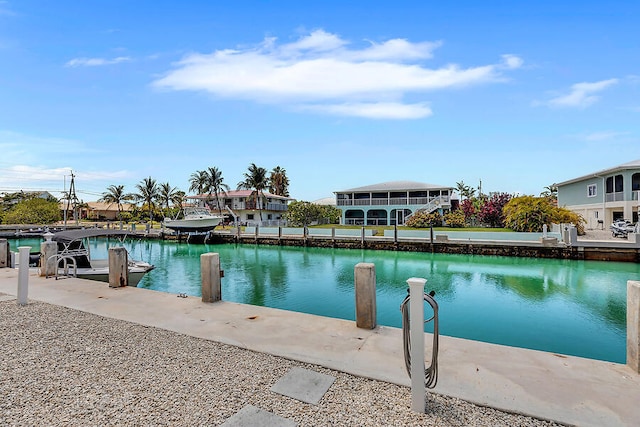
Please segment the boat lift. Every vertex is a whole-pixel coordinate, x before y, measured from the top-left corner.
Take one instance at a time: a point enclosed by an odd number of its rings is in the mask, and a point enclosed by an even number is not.
[[[438,305],[434,298],[436,291],[432,291],[428,294],[424,293],[424,287],[427,279],[417,278],[411,278],[406,281],[409,285],[408,294],[400,305],[402,317],[403,342],[405,365],[408,374],[411,379],[411,389],[412,393],[411,406],[414,411],[424,413],[426,408],[426,388],[432,389],[436,386],[438,375],[438,355],[439,339],[438,316]],[[424,323],[434,321],[431,362],[425,369]],[[428,319],[424,321],[424,302],[428,302],[434,314]]]

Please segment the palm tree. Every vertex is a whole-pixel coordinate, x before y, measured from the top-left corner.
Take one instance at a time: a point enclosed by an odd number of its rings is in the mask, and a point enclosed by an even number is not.
[[[148,208],[151,225],[153,225],[153,207],[155,206],[155,202],[159,197],[159,191],[158,186],[155,179],[149,177],[143,179],[140,183],[136,185],[138,192],[135,196],[136,199],[143,202],[143,205],[146,204]]]
[[[248,189],[253,190],[251,194],[254,198],[260,215],[260,221],[262,221],[262,213],[261,215],[262,205],[258,200],[264,198],[263,192],[268,186],[267,170],[265,168],[259,167],[253,163],[248,167],[248,171],[243,174],[245,180],[238,183],[238,189]]]
[[[286,174],[286,170],[277,165],[271,172],[269,178],[269,192],[276,195],[288,197],[289,195],[288,187],[289,185],[289,180]]]
[[[223,192],[226,196],[226,191],[229,191],[229,186],[225,183],[220,170],[215,167],[209,167],[205,174],[207,175],[206,184],[207,189],[210,199],[212,194],[215,194],[216,205],[220,214],[222,210],[221,205],[219,199],[219,194]]]
[[[465,198],[466,199],[470,199],[474,197],[476,189],[471,187],[470,186],[465,184],[464,181],[460,181],[462,182],[456,182],[456,188],[460,194],[460,196]]]
[[[125,195],[124,189],[124,185],[110,185],[107,189],[107,191],[102,193],[102,197],[97,201],[105,203],[109,203],[108,207],[113,204],[117,204],[118,210],[118,218],[120,221],[122,220],[123,202],[128,201],[134,199],[134,195],[129,193]]]
[[[158,189],[158,197],[161,202],[165,207],[165,217],[169,211],[169,207],[170,203],[174,203],[174,200],[176,200],[176,194],[179,190],[175,187],[171,187],[168,181],[165,183],[159,184]]]
[[[201,194],[205,192],[207,184],[208,177],[206,171],[197,171],[192,173],[189,180],[190,184],[189,191],[194,192]]]

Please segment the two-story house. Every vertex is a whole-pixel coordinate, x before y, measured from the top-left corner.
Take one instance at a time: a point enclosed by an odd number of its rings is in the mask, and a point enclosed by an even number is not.
[[[640,159],[611,168],[555,184],[558,190],[558,205],[569,209],[583,216],[587,223],[585,228],[607,228],[614,221],[618,219],[626,219],[634,222],[638,222],[638,214],[640,194]]]
[[[280,225],[284,215],[288,209],[288,202],[294,199],[265,192],[262,197],[256,198],[252,190],[232,190],[218,194],[220,206],[216,206],[216,195],[202,194],[191,196],[185,198],[196,201],[199,206],[203,206],[207,205],[214,211],[220,211],[224,214],[229,215],[231,221],[237,221],[242,224],[251,225]]]
[[[333,192],[336,196],[336,205],[342,212],[341,224],[348,225],[403,225],[407,217],[418,210],[422,209],[431,212],[438,210],[443,213],[451,209],[451,197],[453,193],[453,187],[409,181],[394,181]]]

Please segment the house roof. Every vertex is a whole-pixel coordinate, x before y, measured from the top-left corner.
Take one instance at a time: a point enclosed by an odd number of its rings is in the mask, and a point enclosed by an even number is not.
[[[451,189],[454,187],[433,184],[410,181],[390,181],[377,184],[337,191],[334,193],[357,192],[393,191],[409,191],[426,190],[447,189]]]
[[[326,197],[314,201],[311,203],[318,205],[331,205],[335,206],[336,205],[336,201],[335,197]]]
[[[559,186],[566,185],[592,178],[601,178],[604,176],[617,172],[628,170],[640,169],[640,159],[632,161],[607,169],[599,171],[565,181],[553,184]]]
[[[92,210],[103,211],[117,211],[118,207],[117,203],[95,202],[86,202],[87,206]],[[128,203],[122,203],[122,207],[123,211],[128,211],[132,209],[135,205]]]
[[[223,193],[219,193],[219,197],[230,198],[236,197],[239,198],[247,198],[251,196],[254,190],[230,190]],[[275,195],[268,192],[263,192],[264,196],[269,198],[288,200],[292,199],[289,197]],[[186,198],[191,199],[206,199],[210,197],[208,193],[204,194],[201,194],[189,196],[186,196]],[[215,193],[210,196],[215,198]]]

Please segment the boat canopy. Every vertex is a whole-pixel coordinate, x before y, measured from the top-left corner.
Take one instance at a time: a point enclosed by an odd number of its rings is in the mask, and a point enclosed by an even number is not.
[[[94,229],[77,229],[73,230],[66,230],[54,234],[52,240],[57,242],[66,243],[91,237],[97,237],[120,236],[125,237],[132,234],[130,231],[124,230],[95,229]]]

